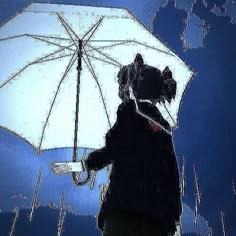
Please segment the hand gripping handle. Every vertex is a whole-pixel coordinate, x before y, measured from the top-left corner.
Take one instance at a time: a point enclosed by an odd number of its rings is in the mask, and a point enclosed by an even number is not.
[[[91,176],[91,172],[87,167],[84,160],[80,160],[82,161],[74,162],[61,162],[63,163],[54,162],[52,165],[52,170],[54,173],[55,174],[61,175],[70,174],[71,172],[73,180],[73,181],[75,185],[80,186],[87,184],[90,180]],[[87,172],[87,175],[85,180],[81,181],[79,181],[80,176],[82,172]]]

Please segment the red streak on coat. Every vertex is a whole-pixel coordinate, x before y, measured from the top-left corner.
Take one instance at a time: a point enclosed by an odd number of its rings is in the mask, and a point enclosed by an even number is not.
[[[158,132],[161,131],[161,128],[158,126],[153,122],[149,120],[150,121],[148,121],[154,132]]]

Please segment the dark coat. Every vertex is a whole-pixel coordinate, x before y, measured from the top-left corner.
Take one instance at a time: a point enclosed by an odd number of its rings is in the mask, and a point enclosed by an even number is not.
[[[113,165],[110,177],[110,184],[104,200],[101,207],[98,222],[98,227],[102,229],[107,212],[116,210],[140,214],[147,216],[153,217],[162,222],[169,224],[173,224],[178,221],[182,210],[180,196],[178,167],[172,143],[172,137],[164,131],[157,128],[150,124],[148,120],[136,113],[133,100],[128,100],[120,105],[117,112],[117,121],[109,131],[106,136],[106,146],[89,154],[86,164],[88,168],[97,171],[112,163]],[[147,103],[139,103],[139,107],[156,120],[167,129],[170,130],[169,124],[163,118],[157,108],[151,104]]]

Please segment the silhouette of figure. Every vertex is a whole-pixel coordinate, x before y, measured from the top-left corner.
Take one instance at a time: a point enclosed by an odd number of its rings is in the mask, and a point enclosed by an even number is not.
[[[164,130],[171,130],[169,125],[154,104],[158,100],[160,99],[161,93],[151,102],[137,100],[137,105],[133,99],[128,98],[129,94],[125,83],[120,84],[120,96],[124,99],[117,111],[117,119],[114,125],[106,135],[106,143],[105,147],[90,153],[85,163],[88,169],[97,171],[112,163],[112,168],[110,176],[110,183],[101,207],[98,219],[98,226],[102,231],[104,236],[161,235],[173,235],[176,229],[176,224],[180,219],[182,209],[180,197],[179,178],[178,167],[172,143],[172,137]],[[133,73],[132,82],[128,81],[129,85],[135,87],[133,82],[145,71],[144,65],[138,54],[134,64],[127,67],[119,72],[118,76],[124,76],[124,70],[129,73]],[[155,122],[153,122],[138,114],[136,105]],[[137,86],[134,92],[139,98],[138,90],[141,89]],[[120,83],[125,82],[119,77]],[[158,75],[160,70],[155,69]],[[131,71],[132,65],[135,71]],[[154,68],[146,66],[146,69]],[[154,123],[157,122],[161,125],[159,126]]]
[[[165,99],[169,102],[175,97],[176,91],[176,81],[172,77],[172,73],[168,66],[162,72],[158,69],[154,67],[144,64],[142,56],[138,53],[135,58],[134,63],[128,65],[123,67],[118,73],[119,91],[119,97],[124,101],[130,98],[130,93],[129,86],[133,89],[134,94],[137,99],[141,98],[150,100],[155,103],[161,101]]]

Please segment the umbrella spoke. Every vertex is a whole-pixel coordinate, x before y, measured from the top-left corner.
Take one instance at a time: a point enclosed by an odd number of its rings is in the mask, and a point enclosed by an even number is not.
[[[30,34],[19,34],[21,35],[16,35],[4,38],[0,38],[0,42],[3,41],[14,39],[22,37],[29,37],[39,40],[49,43],[53,43],[52,42],[48,41],[44,41],[47,39],[54,39],[59,40],[70,41],[73,39],[59,37],[51,36],[38,35]],[[64,47],[58,44],[55,46],[57,46]]]
[[[174,119],[167,108],[165,104],[166,103],[163,103],[164,107],[172,121],[173,121],[173,123],[177,128],[177,125],[175,121],[174,120]]]
[[[116,63],[116,65],[117,63],[119,67],[120,67],[124,66],[122,64],[118,62],[114,59],[102,52],[90,45],[86,45],[96,51],[100,54],[104,56],[110,60]]]
[[[123,41],[119,43],[109,45],[98,47],[96,47],[97,50],[110,48],[113,47],[122,45],[128,43],[133,42],[129,40],[125,41]],[[88,49],[87,52],[93,51],[93,49]]]
[[[159,52],[161,52],[172,56],[176,56],[174,54],[161,50],[151,46],[145,44],[137,41],[135,40],[130,41],[138,44],[139,44],[148,48],[153,49]]]
[[[101,40],[97,39],[99,40],[90,40],[90,42],[127,42],[127,40]],[[85,41],[86,41],[86,40],[85,39]]]
[[[40,63],[41,63],[41,61],[45,59],[51,57],[49,56],[55,55],[55,54],[60,52],[64,50],[65,49],[69,48],[70,47],[74,45],[72,44],[67,47],[62,48],[49,54],[47,54],[47,55],[37,59],[34,61],[29,63],[25,66],[22,68],[16,73],[12,76],[6,81],[1,85],[0,84],[0,89],[4,87],[4,86],[10,82],[16,77],[22,73],[24,71],[30,66]]]
[[[56,57],[48,59],[42,60],[39,62],[37,64],[51,61],[63,58],[71,56],[73,56],[73,54],[66,54],[68,55],[63,55]]]
[[[29,35],[27,34],[19,34],[21,35],[16,35],[4,38],[0,38],[0,41],[4,41],[13,39],[22,37],[26,37]]]
[[[38,35],[31,34],[27,34],[27,36],[41,37],[47,39],[53,39],[60,40],[71,41],[71,39],[67,38],[58,37],[52,36]]]
[[[78,40],[80,40],[78,36],[68,24],[63,18],[64,17],[60,16],[61,15],[57,13],[58,16],[63,26],[74,43],[76,46],[76,43],[73,38],[71,34],[72,33],[73,34],[75,35]],[[69,32],[71,31],[71,33]]]
[[[60,81],[55,94],[47,116],[45,123],[43,127],[42,134],[40,139],[40,143],[38,148],[38,152],[40,152],[41,147],[43,138],[45,133],[46,127],[49,120],[49,118],[50,116],[55,103],[55,101],[59,92],[60,87],[62,83],[66,77],[70,70],[74,64],[77,58],[76,53],[76,51],[71,58],[69,63],[68,64],[64,73]]]
[[[84,59],[85,63],[93,77],[98,86],[99,90],[102,100],[105,111],[107,118],[109,126],[111,129],[111,124],[108,113],[106,106],[104,97],[102,92],[101,87],[98,80],[96,75],[94,71],[90,60],[86,53],[86,52],[85,50],[85,54],[87,58],[88,62],[86,61],[84,57],[83,56],[83,61]]]
[[[90,40],[90,42],[118,42],[116,43],[120,42],[122,44],[129,43],[136,43],[145,47],[156,50],[156,51],[161,52],[167,54],[171,56],[176,56],[172,53],[170,53],[163,50],[161,50],[157,48],[147,45],[144,43],[139,42],[135,40]],[[112,46],[113,45],[110,45],[106,46],[102,46],[101,49],[103,48]],[[120,45],[120,44],[116,44],[119,45]],[[99,49],[101,48],[96,48]],[[114,46],[116,46],[115,44]]]
[[[91,29],[89,29],[89,31],[83,36],[82,40],[84,40],[85,37],[92,31],[91,35],[89,37],[86,41],[85,45],[83,46],[87,46],[86,45],[97,29],[101,23],[104,18],[103,16],[98,22],[91,27]]]
[[[92,58],[106,63],[120,68],[121,67],[116,64],[108,61],[94,56],[87,54],[87,56]]]
[[[76,50],[69,48],[73,45],[66,46],[63,46],[59,44],[52,42],[49,41],[45,39],[43,39],[39,37],[31,35],[28,35],[28,36],[37,40],[45,42],[55,46],[59,46],[58,47],[70,50],[74,52]]]

